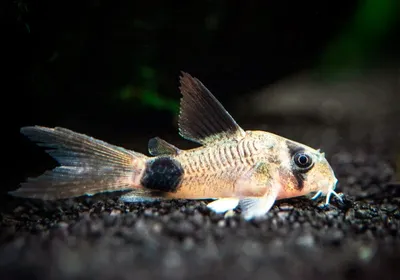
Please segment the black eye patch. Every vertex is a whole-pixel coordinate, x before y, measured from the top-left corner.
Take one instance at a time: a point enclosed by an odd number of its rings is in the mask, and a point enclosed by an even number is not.
[[[307,172],[313,168],[314,164],[312,157],[305,152],[305,149],[287,140],[286,143],[288,148],[289,154],[292,160],[291,163],[291,170],[297,182],[297,189],[301,191],[304,187],[304,182],[307,178]]]

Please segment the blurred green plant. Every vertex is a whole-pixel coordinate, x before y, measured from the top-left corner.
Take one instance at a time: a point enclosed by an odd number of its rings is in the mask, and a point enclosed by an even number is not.
[[[330,73],[338,73],[340,69],[352,68],[353,69],[362,68],[368,65],[368,63],[374,60],[374,52],[379,46],[397,19],[399,5],[397,0],[365,0],[360,2],[359,6],[351,21],[345,28],[346,28],[327,48],[323,54],[319,68]]]
[[[120,100],[127,102],[128,101],[133,101],[138,100],[145,106],[149,106],[159,110],[167,110],[176,115],[179,111],[179,101],[174,99],[170,99],[160,95],[157,90],[158,85],[155,71],[153,68],[146,66],[142,66],[139,70],[138,85],[133,85],[131,84],[124,87],[120,90],[119,95]]]
[[[135,102],[139,101],[141,105],[150,107],[157,110],[165,110],[169,111],[175,115],[179,112],[179,98],[171,98],[168,96],[176,96],[165,91],[167,83],[162,83],[160,77],[164,74],[169,71],[170,67],[175,68],[173,64],[182,65],[186,61],[179,61],[179,57],[184,57],[188,55],[200,55],[213,43],[213,39],[217,34],[223,20],[226,16],[227,10],[227,4],[224,0],[215,2],[211,1],[207,6],[199,5],[204,7],[187,20],[188,29],[172,19],[176,16],[180,17],[180,13],[173,9],[168,12],[163,9],[156,9],[151,11],[151,16],[136,15],[136,17],[132,16],[133,20],[133,34],[138,34],[147,33],[144,45],[139,44],[136,51],[132,56],[132,62],[139,66],[134,69],[134,77],[130,79],[129,84],[115,91],[121,102]],[[155,59],[161,52],[159,46],[163,44],[173,44],[188,36],[188,34],[196,34],[196,43],[191,46],[180,51],[180,56],[166,66],[158,65]],[[176,34],[182,34],[168,40],[162,39],[166,26],[176,29]],[[185,8],[192,7],[189,3]]]
[[[22,0],[15,0],[13,2],[16,8],[16,17],[18,22],[23,24],[25,27],[27,32],[30,33],[30,28],[29,24],[25,21],[24,17],[29,13],[28,3],[26,1]]]

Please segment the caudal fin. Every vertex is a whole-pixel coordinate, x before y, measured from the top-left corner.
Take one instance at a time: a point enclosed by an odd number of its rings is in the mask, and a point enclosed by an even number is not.
[[[142,154],[127,150],[70,130],[58,127],[54,128],[50,128],[38,126],[20,128],[21,132],[31,140],[37,142],[39,146],[47,147],[46,152],[52,156],[61,165],[47,172],[36,178],[30,178],[25,182],[20,184],[20,188],[9,193],[15,196],[31,198],[50,199],[59,199],[87,195],[91,195],[102,192],[133,189],[135,176],[140,174],[142,168],[147,157]]]

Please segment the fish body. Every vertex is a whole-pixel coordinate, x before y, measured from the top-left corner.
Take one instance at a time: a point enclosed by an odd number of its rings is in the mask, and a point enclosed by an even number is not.
[[[316,197],[322,194],[327,195],[327,205],[331,194],[338,196],[334,190],[337,180],[323,153],[305,145],[265,131],[244,131],[202,83],[184,72],[180,80],[182,97],[179,119],[179,132],[184,138],[199,143],[200,147],[188,150],[182,150],[156,136],[148,142],[149,156],[122,148],[64,128],[50,128],[38,126],[21,128],[21,132],[32,140],[47,148],[47,152],[58,161],[60,165],[36,178],[30,178],[10,194],[21,197],[47,199],[59,199],[113,191],[130,190],[120,199],[129,202],[175,199],[216,199],[207,206],[216,212],[226,212],[240,206],[246,219],[262,216],[270,209],[276,200],[316,193]]]

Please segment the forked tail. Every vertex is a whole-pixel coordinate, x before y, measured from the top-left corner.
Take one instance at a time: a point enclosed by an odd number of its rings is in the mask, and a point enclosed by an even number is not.
[[[25,182],[20,184],[20,188],[9,193],[15,196],[31,198],[50,199],[57,199],[81,196],[84,195],[92,195],[97,193],[121,190],[128,190],[134,188],[136,179],[140,176],[145,164],[146,156],[140,153],[127,150],[70,130],[58,127],[54,128],[50,128],[38,126],[22,127],[20,132],[31,140],[37,142],[39,146],[47,147],[46,152],[54,158],[61,165],[50,171],[47,171],[37,178],[30,178]]]

